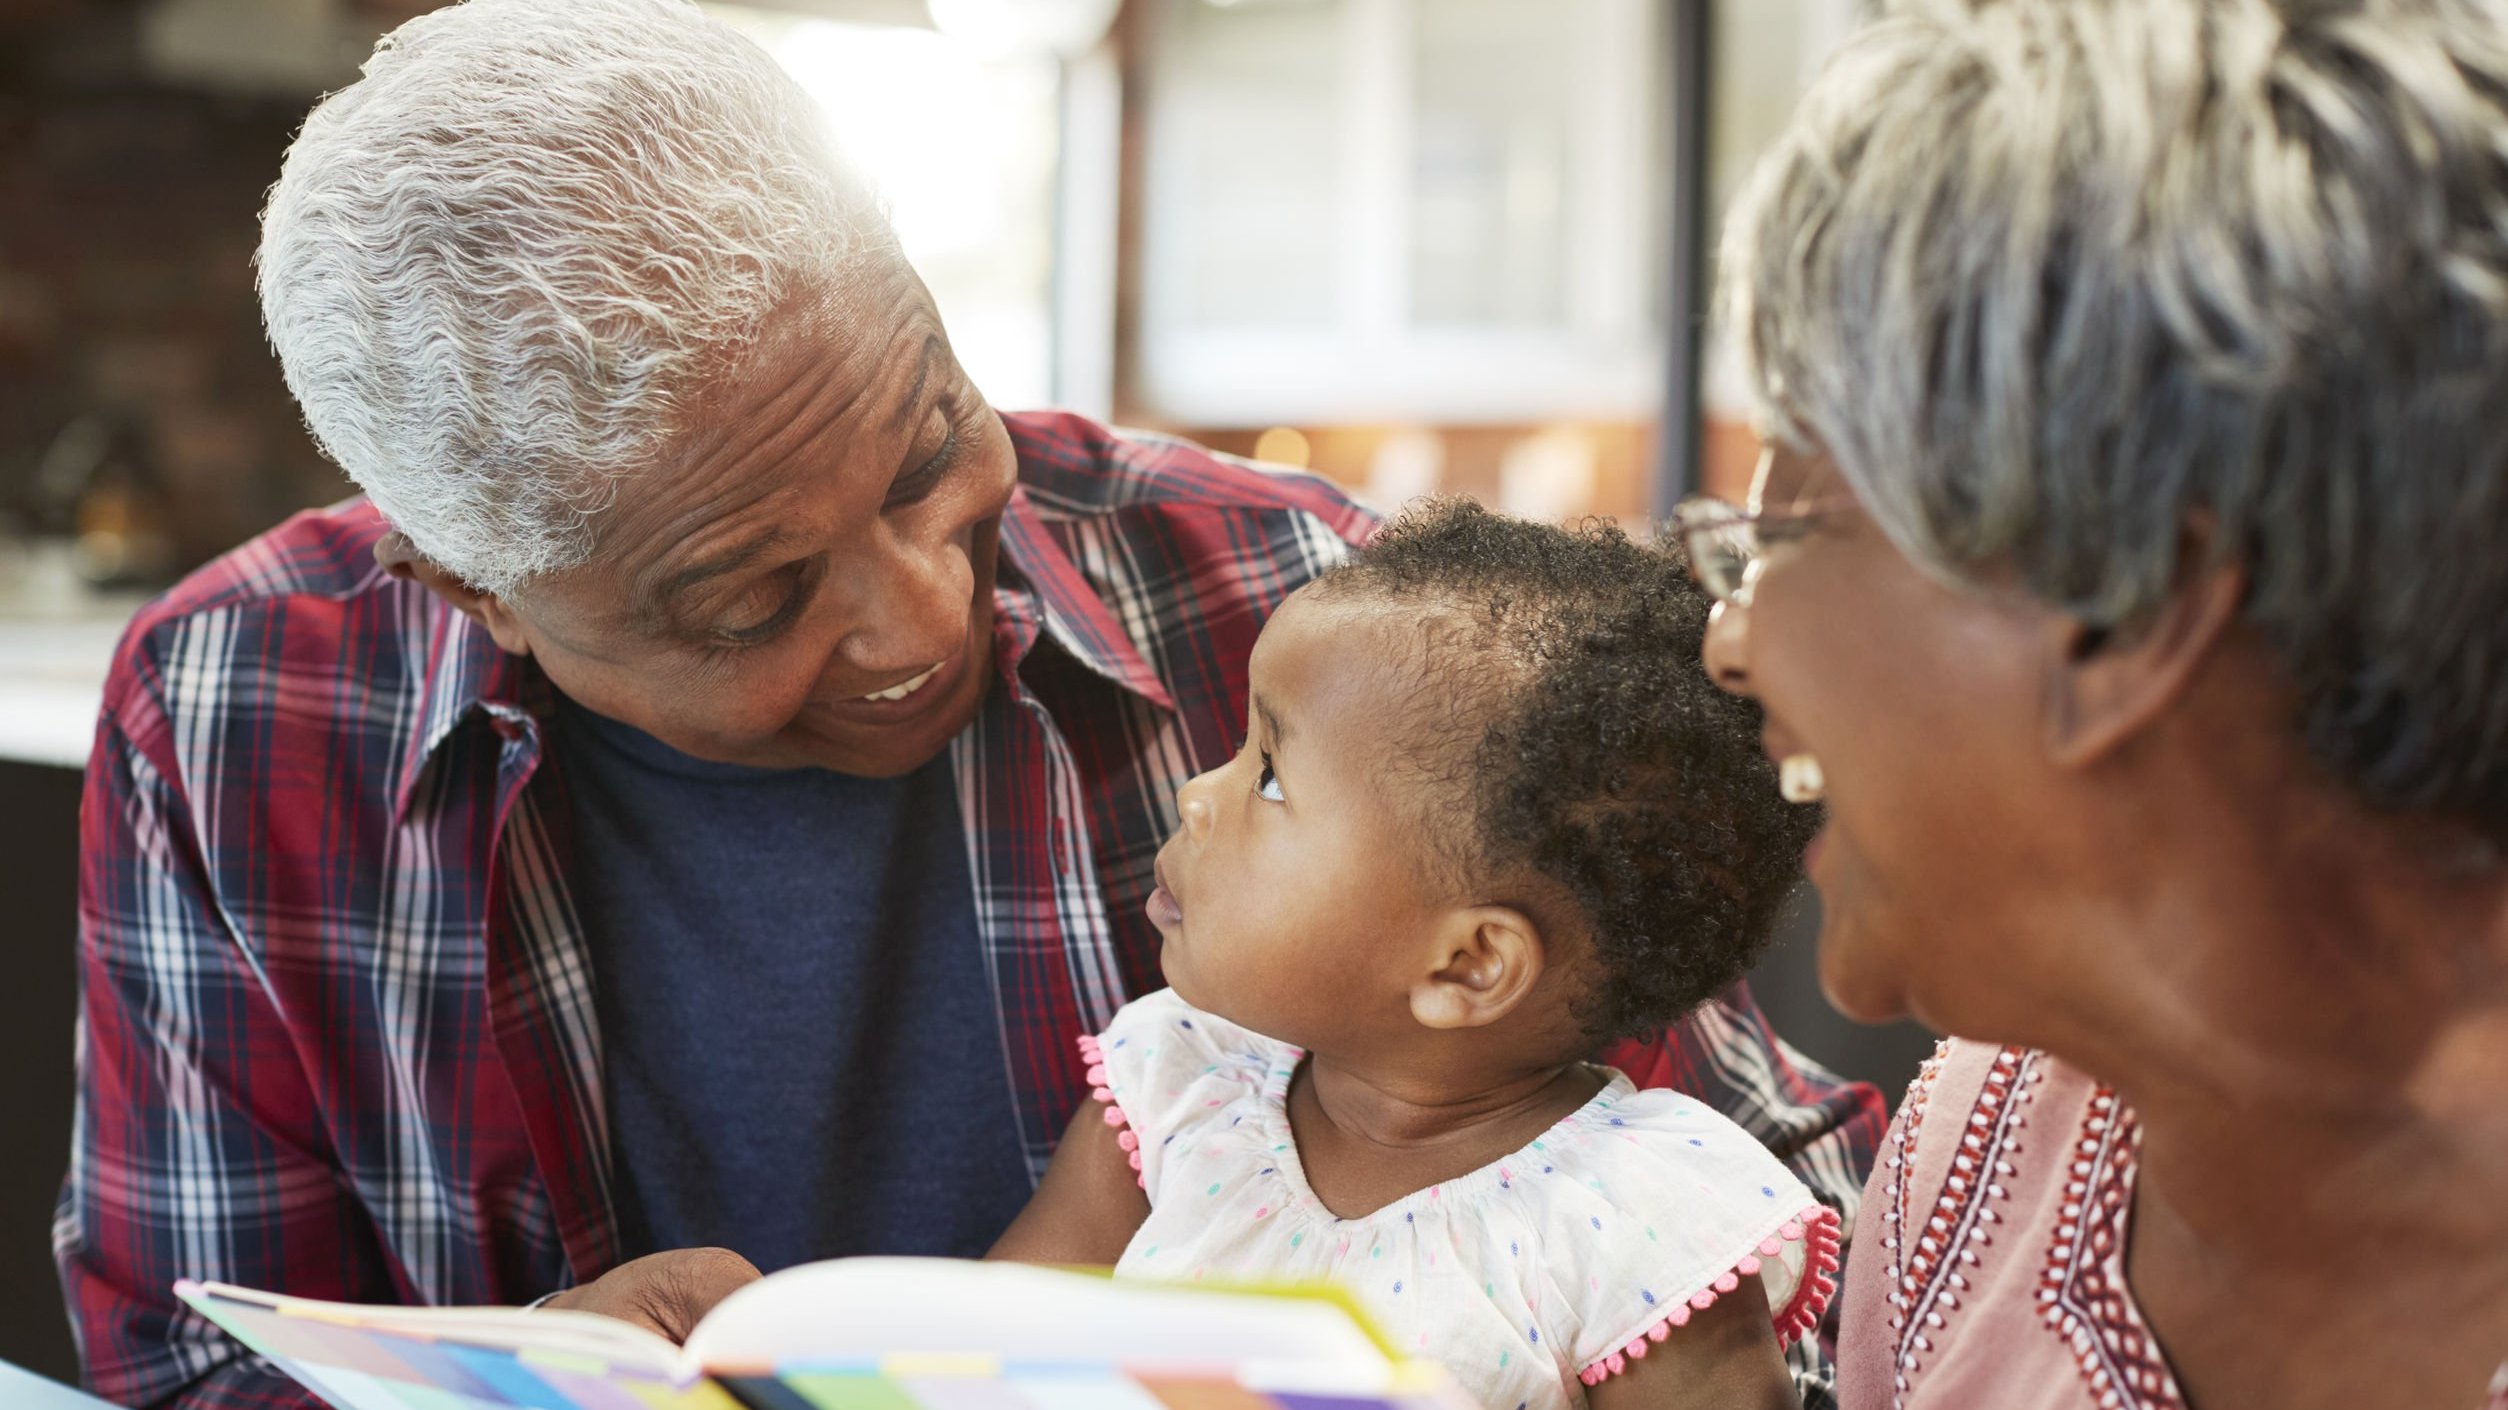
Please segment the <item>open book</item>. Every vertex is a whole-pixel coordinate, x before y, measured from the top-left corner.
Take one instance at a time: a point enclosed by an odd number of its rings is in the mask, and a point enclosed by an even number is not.
[[[176,1290],[191,1306],[343,1410],[1032,1410],[1472,1410],[1439,1370],[1393,1357],[1350,1305],[1332,1293],[1115,1282],[1099,1274],[1006,1264],[911,1258],[854,1258],[790,1268],[742,1289],[720,1304],[680,1347],[619,1321],[583,1313],[496,1308],[440,1309],[333,1304],[186,1280]]]

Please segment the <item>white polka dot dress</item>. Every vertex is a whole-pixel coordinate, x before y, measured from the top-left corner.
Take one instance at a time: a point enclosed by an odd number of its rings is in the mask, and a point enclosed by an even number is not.
[[[1097,1094],[1137,1168],[1153,1209],[1116,1268],[1117,1277],[1176,1280],[1335,1282],[1347,1290],[1406,1354],[1442,1362],[1483,1403],[1500,1410],[1583,1405],[1585,1389],[1667,1339],[1748,1272],[1762,1278],[1778,1333],[1786,1342],[1815,1326],[1833,1288],[1838,1222],[1753,1136],[1696,1101],[1668,1090],[1639,1091],[1616,1070],[1598,1095],[1514,1155],[1351,1220],[1337,1219],[1309,1190],[1287,1122],[1285,1095],[1303,1052],[1191,1007],[1169,990],[1127,1005],[1102,1036],[1081,1039]]]

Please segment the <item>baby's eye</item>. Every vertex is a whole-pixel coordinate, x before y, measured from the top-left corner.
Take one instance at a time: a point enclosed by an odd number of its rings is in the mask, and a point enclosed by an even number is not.
[[[1257,796],[1268,801],[1281,802],[1285,800],[1270,757],[1266,751],[1260,755],[1262,761],[1256,792]]]

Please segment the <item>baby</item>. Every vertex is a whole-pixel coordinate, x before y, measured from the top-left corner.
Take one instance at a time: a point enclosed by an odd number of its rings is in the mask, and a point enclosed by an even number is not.
[[[1298,591],[1267,623],[1251,656],[1249,735],[1238,756],[1180,789],[1181,830],[1161,851],[1149,907],[1170,988],[1137,1000],[1082,1044],[1097,1101],[1073,1122],[1032,1202],[993,1251],[995,1257],[1113,1265],[1125,1278],[1335,1281],[1407,1352],[1442,1362],[1489,1407],[1794,1405],[1780,1346],[1815,1326],[1832,1288],[1838,1222],[1754,1137],[1695,1101],[1584,1060],[1608,1040],[1656,1032],[1740,977],[1764,944],[1816,818],[1780,802],[1753,705],[1715,690],[1697,664],[1708,604],[1677,562],[1601,527],[1572,534],[1446,501],[1415,510],[1383,530],[1362,557]]]

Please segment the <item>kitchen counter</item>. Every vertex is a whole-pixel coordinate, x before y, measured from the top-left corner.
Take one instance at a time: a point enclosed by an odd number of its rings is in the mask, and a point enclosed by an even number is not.
[[[143,600],[96,598],[74,617],[12,618],[0,602],[0,760],[72,769],[83,768],[90,752],[106,677],[119,636]]]
[[[96,592],[77,579],[71,549],[60,542],[0,543],[0,761],[81,770],[89,755],[106,678],[120,634],[147,599],[145,593]]]

